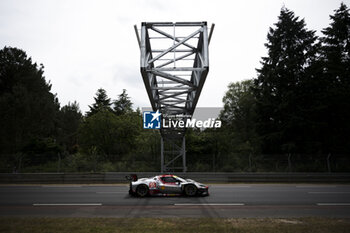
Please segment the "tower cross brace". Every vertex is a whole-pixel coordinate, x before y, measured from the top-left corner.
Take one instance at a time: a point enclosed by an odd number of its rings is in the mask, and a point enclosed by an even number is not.
[[[140,66],[140,70],[153,111],[159,110],[162,114],[163,119],[175,121],[180,119],[185,120],[192,117],[209,70],[209,62],[208,47],[215,24],[212,24],[209,36],[208,33],[207,22],[143,22],[141,25],[141,36],[139,36],[139,31],[136,25],[134,26],[141,53]],[[186,172],[186,157],[185,128],[161,128],[161,172],[177,171],[178,170]]]

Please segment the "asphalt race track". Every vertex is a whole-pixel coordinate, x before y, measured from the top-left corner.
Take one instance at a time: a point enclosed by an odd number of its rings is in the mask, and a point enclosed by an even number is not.
[[[308,216],[349,218],[350,214],[350,185],[304,184],[217,184],[209,186],[210,196],[189,198],[185,197],[148,197],[144,198],[130,197],[128,193],[128,185],[30,185],[22,186],[16,185],[0,186],[0,216],[28,216],[35,217],[39,216],[52,217],[303,217]]]

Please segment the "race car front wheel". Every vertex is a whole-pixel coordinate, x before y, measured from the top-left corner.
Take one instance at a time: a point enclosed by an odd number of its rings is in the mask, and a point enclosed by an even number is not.
[[[147,186],[143,184],[139,185],[138,185],[136,189],[136,194],[141,197],[145,197],[147,195],[149,190]]]
[[[190,185],[186,185],[184,189],[185,195],[190,196],[195,196],[197,193],[197,187],[195,185],[189,184]]]

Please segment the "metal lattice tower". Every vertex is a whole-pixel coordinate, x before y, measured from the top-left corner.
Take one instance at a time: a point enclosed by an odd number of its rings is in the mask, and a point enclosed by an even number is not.
[[[180,117],[182,121],[192,116],[194,111],[209,70],[208,47],[214,27],[214,23],[208,36],[207,22],[143,22],[141,26],[141,39],[135,24],[135,29],[141,52],[141,61],[140,66],[143,79],[153,111],[159,110],[162,114],[163,119],[177,121]],[[181,170],[186,173],[185,128],[161,128],[161,172]]]

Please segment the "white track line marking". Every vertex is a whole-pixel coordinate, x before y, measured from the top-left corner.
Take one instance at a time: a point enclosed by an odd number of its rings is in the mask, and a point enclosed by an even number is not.
[[[102,203],[45,203],[47,204],[43,203],[39,203],[41,204],[36,203],[32,205],[35,206],[102,206]]]
[[[115,192],[112,191],[110,192],[95,192],[98,194],[117,194],[121,193],[125,194],[128,192],[126,191],[122,192],[122,191],[117,192],[119,191],[113,191]]]
[[[315,203],[319,206],[350,206],[350,203]]]
[[[173,205],[178,206],[242,206],[246,204],[242,203],[176,203]]]
[[[310,194],[350,194],[350,192],[307,192]]]
[[[45,188],[79,188],[83,186],[79,185],[43,185],[40,187]]]
[[[297,188],[334,188],[338,186],[324,185],[325,186],[319,185],[315,185],[313,186],[309,185],[311,186],[302,185],[300,186],[294,186]]]

